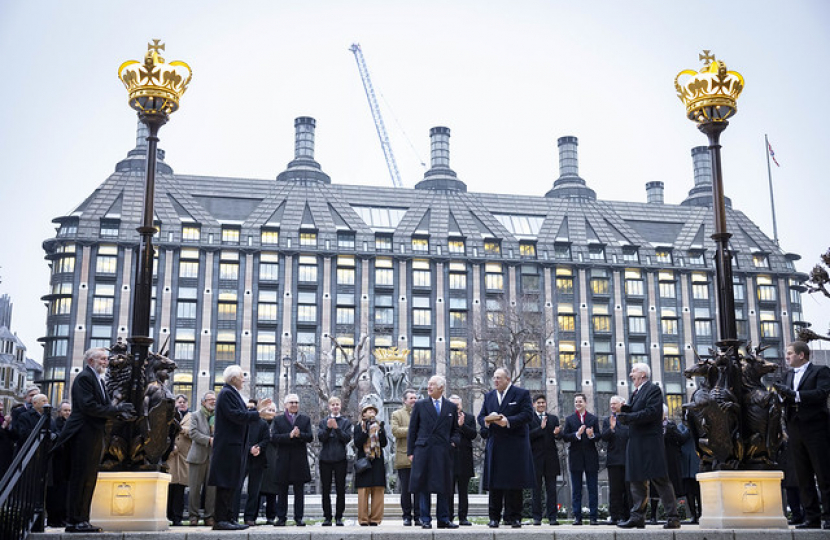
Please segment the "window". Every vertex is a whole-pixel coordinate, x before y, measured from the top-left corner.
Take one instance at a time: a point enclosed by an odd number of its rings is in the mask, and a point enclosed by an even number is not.
[[[570,244],[554,244],[554,259],[559,260],[571,260],[571,251]]]
[[[430,264],[428,260],[418,259],[412,260],[412,286],[426,288],[431,287],[431,275]]]
[[[177,303],[177,319],[196,319],[197,311],[197,303],[193,301],[182,301],[180,298]]]
[[[61,224],[58,230],[57,236],[60,238],[72,236],[76,235],[78,225],[76,220],[71,222],[65,222]]]
[[[120,221],[116,220],[101,220],[100,225],[100,237],[118,237],[119,233]]]
[[[576,318],[573,312],[573,305],[568,303],[559,303],[557,311],[558,315],[557,316],[558,327],[561,332],[575,332]]]
[[[237,305],[237,298],[236,291],[221,291],[219,294],[219,298],[217,314],[217,321],[236,321]]]
[[[312,364],[316,362],[316,333],[313,331],[302,331],[297,333],[297,355],[299,360],[305,364]]]
[[[769,263],[768,254],[763,254],[757,253],[752,255],[753,263],[754,268],[769,268]]]
[[[278,312],[278,305],[277,290],[266,290],[260,289],[258,294],[257,319],[260,323],[267,323],[274,324],[277,322]]]
[[[299,257],[298,276],[298,281],[304,283],[317,283],[317,259],[315,256],[303,255]]]
[[[48,343],[45,353],[46,357],[65,356],[67,355],[68,347],[68,339],[56,339]]]
[[[485,288],[489,291],[499,291],[503,290],[503,284],[502,263],[489,262],[485,264]]]
[[[340,346],[340,347],[335,350],[335,362],[338,364],[345,364],[347,360],[354,352],[354,336],[350,334],[338,334],[336,338]]]
[[[659,293],[661,298],[674,299],[676,298],[676,288],[674,282],[662,282],[662,280],[659,284]]]
[[[576,356],[576,344],[572,341],[559,341],[559,363],[560,369],[573,370],[578,369],[578,364]]]
[[[609,314],[609,310],[607,305],[595,304],[592,309],[592,324],[594,332],[607,333],[611,331],[611,318]]]
[[[300,232],[300,246],[303,247],[317,248],[317,232],[307,231],[305,232]]]
[[[432,364],[431,343],[431,338],[427,335],[412,335],[412,361],[413,365],[425,366],[429,366]]]
[[[468,359],[467,358],[467,339],[454,337],[450,339],[450,366],[467,366]]]
[[[216,343],[216,362],[222,362],[235,363],[235,356],[236,348],[235,343]]]
[[[762,338],[777,338],[781,337],[779,324],[776,318],[775,312],[770,310],[761,310],[759,313],[760,326]]]
[[[118,247],[114,245],[105,245],[103,244],[98,247],[98,254],[96,260],[96,274],[103,274],[112,275],[117,272],[118,252]],[[72,260],[74,263],[74,257]]]
[[[635,263],[635,264],[639,263],[639,252],[638,248],[634,247],[623,247],[623,261],[627,263]]]
[[[661,319],[662,333],[665,335],[678,335],[678,322],[676,309],[671,307],[663,307],[661,311]]]
[[[772,277],[765,275],[760,275],[756,277],[757,289],[757,296],[759,301],[764,302],[773,302],[777,300],[776,289]]]
[[[415,326],[431,326],[431,314],[430,297],[422,296],[413,296],[411,300],[412,306],[412,324]]]
[[[610,284],[607,273],[607,270],[603,269],[591,269],[591,288],[594,295],[608,295],[610,290]]]
[[[274,229],[263,228],[261,231],[261,245],[277,245],[279,242],[279,229]]]
[[[556,267],[556,288],[558,293],[563,294],[573,294],[574,284],[572,268],[567,267]]]
[[[673,264],[672,253],[672,249],[657,249],[655,253],[656,259],[657,264],[666,264],[670,265]]]
[[[259,273],[259,281],[277,282],[279,278],[279,255],[272,252],[263,252],[260,254]]]
[[[627,305],[628,327],[629,333],[636,334],[646,334],[646,319],[643,314],[643,305]]]
[[[520,256],[521,258],[532,259],[536,259],[536,244],[532,242],[520,242],[519,246]]]
[[[391,295],[386,295],[376,294],[374,298],[375,300],[375,324],[383,326],[392,326],[394,322],[393,300]]]
[[[195,242],[200,240],[200,226],[192,224],[182,224],[182,242]]]
[[[733,292],[735,301],[745,301],[746,294],[745,293],[745,286],[737,277],[733,279]]]
[[[712,325],[710,320],[695,320],[695,333],[697,337],[712,337]]]
[[[381,252],[392,252],[392,236],[384,234],[376,234],[375,239],[375,247],[376,251]]]
[[[663,348],[663,357],[664,371],[667,373],[681,373],[681,359],[678,345],[674,344],[665,344]]]
[[[611,341],[594,341],[594,358],[596,371],[599,373],[614,373],[615,367],[612,354],[611,354]]]
[[[222,226],[222,244],[238,245],[240,237],[240,229],[237,227],[232,227]]]
[[[705,253],[701,251],[690,251],[688,254],[689,265],[702,266],[706,265],[705,257]]]
[[[466,264],[462,262],[450,262],[449,269],[449,288],[452,290],[466,290],[467,286],[467,272]]]
[[[93,324],[90,333],[91,337],[90,344],[90,348],[97,347],[107,348],[111,347],[113,343],[112,334],[112,329],[111,325],[97,325]]]
[[[106,316],[112,316],[114,307],[115,284],[97,283],[95,286],[95,292],[93,300],[93,315]]]
[[[601,261],[605,261],[605,246],[601,245],[590,245],[588,250],[589,252],[589,260]]]
[[[539,292],[541,289],[541,284],[538,266],[531,264],[525,264],[521,266],[521,288],[523,292]]]
[[[450,311],[449,325],[451,329],[467,329],[467,311]]]
[[[501,256],[501,244],[499,240],[484,240],[484,250],[486,255],[497,256]]]
[[[412,237],[411,241],[412,251],[416,253],[429,253],[429,239],[426,237]]]
[[[272,343],[257,343],[256,352],[256,364],[268,364],[275,365],[277,356],[276,349],[276,345]]]
[[[631,341],[629,344],[630,361],[632,364],[640,362],[643,363],[648,363],[649,361],[648,357],[646,353],[646,346],[644,342]]]
[[[339,249],[348,250],[355,250],[355,233],[348,231],[339,231],[337,234],[337,244]]]
[[[51,315],[60,315],[69,314],[71,311],[72,301],[72,297],[65,297],[61,298],[57,298],[51,301],[50,312]],[[110,315],[112,311],[112,307],[110,305]]]
[[[298,304],[297,309],[297,323],[317,323],[317,305],[316,292],[299,292],[297,295],[297,300]]]
[[[465,255],[465,240],[461,239],[450,239],[448,242],[448,250],[450,254],[456,254]]]
[[[238,280],[239,268],[239,264],[235,262],[220,262],[219,269],[219,280]]]
[[[354,325],[354,316],[355,312],[354,307],[348,306],[337,306],[336,311],[336,324],[343,325]]]
[[[354,256],[344,255],[339,255],[337,258],[337,285],[355,285],[355,260]]]
[[[70,273],[74,272],[75,262],[75,255],[68,255],[70,256],[65,256],[55,259],[53,263],[53,274],[64,273]],[[107,273],[114,273],[115,271],[113,268],[112,272]]]
[[[392,287],[394,283],[393,264],[392,259],[387,257],[378,257],[375,261],[375,286]]]
[[[625,291],[628,296],[643,296],[644,292],[644,289],[641,271],[638,269],[632,269],[630,268],[625,270]]]

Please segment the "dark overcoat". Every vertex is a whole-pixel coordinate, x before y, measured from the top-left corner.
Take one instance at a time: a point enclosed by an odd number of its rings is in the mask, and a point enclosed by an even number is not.
[[[352,440],[352,425],[350,420],[344,416],[340,416],[335,419],[337,426],[336,428],[331,428],[327,426],[330,416],[326,416],[320,420],[318,427],[318,439],[321,444],[321,449],[319,455],[319,461],[322,463],[337,463],[347,460],[347,454],[346,445]]]
[[[530,394],[528,390],[511,385],[506,392],[500,406],[496,390],[492,390],[486,394],[480,411],[477,418],[480,427],[487,432],[487,439],[484,470],[484,489],[516,489],[533,488],[535,484],[535,475],[529,437],[529,425],[533,416],[533,412]],[[484,418],[492,412],[496,412],[505,416],[509,422],[508,426],[500,426],[494,423],[486,427]]]
[[[545,413],[547,419],[545,429],[541,428],[541,419],[537,413],[534,413],[531,421],[529,434],[534,461],[534,466],[537,472],[546,475],[558,476],[561,472],[558,449],[556,442],[558,436],[554,434],[555,428],[559,426],[559,419],[556,415]]]
[[[586,411],[584,421],[586,428],[593,428],[595,437],[589,438],[585,432],[578,438],[576,434],[582,425],[579,415],[575,413],[566,417],[562,436],[565,441],[569,443],[569,471],[574,472],[589,472],[596,473],[599,469],[599,458],[596,444],[600,440],[601,432],[598,417]]]
[[[255,410],[249,410],[240,393],[231,385],[225,384],[217,397],[215,412],[213,448],[211,456],[208,480],[208,485],[229,489],[236,489],[241,488],[246,470],[247,458],[247,447],[246,443],[249,426],[257,423],[260,419],[259,413]]]
[[[663,398],[661,389],[649,380],[646,380],[632,398],[630,404],[623,406],[626,423],[629,427],[629,441],[627,449],[626,470],[626,480],[630,482],[637,481],[645,481],[655,478],[668,477],[662,421],[663,411]]]
[[[263,474],[263,479],[260,490],[260,494],[277,494],[279,490],[277,482],[276,471],[276,463],[278,455],[278,447],[274,444],[268,444],[266,448],[266,459],[267,465]],[[269,434],[272,429],[274,418],[270,421],[268,421],[269,430]]]
[[[386,471],[382,449],[381,456],[371,460],[371,467],[367,470],[359,474],[355,473],[354,485],[356,488],[367,487],[386,487]],[[354,423],[353,434],[353,439],[356,452],[356,459],[366,457],[364,446],[369,439],[368,431],[364,429],[362,420]],[[388,440],[385,429],[381,426],[378,435],[380,447],[384,448],[388,445]]]
[[[459,426],[459,430],[460,438],[454,449],[454,476],[460,478],[472,478],[475,474],[474,468],[473,447],[473,442],[477,436],[476,425],[474,415],[465,413],[463,425]]]
[[[618,422],[612,431],[610,427],[610,418],[606,418],[603,422],[603,426],[601,435],[601,439],[606,442],[607,446],[606,461],[606,466],[620,466],[624,467],[626,462],[626,453],[629,437],[629,427]]]
[[[267,466],[267,448],[270,443],[269,423],[265,419],[260,419],[257,423],[250,426],[247,438],[246,449],[249,471],[258,471],[260,474]],[[259,446],[260,452],[258,456],[251,455],[250,451],[253,446]]]
[[[297,413],[293,426],[285,414],[277,416],[274,420],[271,427],[271,442],[278,447],[278,455],[276,461],[276,478],[277,484],[289,484],[306,483],[311,481],[311,474],[308,459],[307,444],[313,441],[313,435],[310,418],[303,414]],[[299,437],[290,438],[290,434],[295,426],[299,429]]]
[[[432,398],[422,399],[414,404],[410,420],[408,437],[407,456],[413,456],[409,490],[414,493],[451,493],[453,482],[453,445],[459,444],[460,436],[458,429],[458,412],[455,404],[442,396],[440,414],[435,408]]]

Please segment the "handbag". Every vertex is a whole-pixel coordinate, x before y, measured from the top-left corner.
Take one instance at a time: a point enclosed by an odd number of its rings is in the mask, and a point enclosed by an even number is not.
[[[366,457],[361,457],[355,461],[354,468],[356,474],[360,474],[371,468],[371,461]]]

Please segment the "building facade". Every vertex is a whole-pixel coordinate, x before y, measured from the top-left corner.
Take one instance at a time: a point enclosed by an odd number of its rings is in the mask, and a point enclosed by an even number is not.
[[[335,358],[328,377],[339,386],[345,366],[341,351],[350,352],[365,334],[372,349],[396,346],[410,350],[411,384],[418,389],[434,372],[447,376],[450,388],[475,406],[495,367],[506,361],[527,389],[545,394],[555,410],[571,413],[573,393],[586,392],[594,412],[605,413],[610,395],[629,395],[627,377],[631,362],[648,362],[674,413],[695,388],[682,371],[710,350],[717,338],[712,229],[711,165],[706,147],[693,148],[694,186],[680,206],[663,202],[663,182],[647,184],[647,202],[605,201],[579,176],[576,137],[559,138],[560,176],[547,193],[531,196],[471,192],[449,165],[449,128],[431,129],[431,167],[413,190],[336,184],[314,159],[314,118],[296,118],[294,158],[276,179],[217,178],[175,174],[159,151],[155,196],[157,235],[151,330],[159,348],[166,341],[177,364],[173,389],[195,398],[220,384],[223,368],[238,362],[251,377],[251,394],[278,398],[289,388],[315,403],[314,385],[324,358]],[[140,126],[136,146],[91,195],[70,214],[56,218],[56,235],[43,243],[51,269],[43,382],[53,399],[65,394],[87,347],[111,345],[118,337],[128,338],[145,169],[146,133]],[[764,355],[780,360],[801,315],[800,283],[807,277],[794,271],[796,255],[785,253],[739,210],[727,209],[735,257],[734,282],[739,338],[769,347]],[[295,368],[293,361],[303,362],[310,373]],[[335,354],[331,337],[343,347]]]
[[[11,331],[13,305],[9,296],[5,294],[0,297],[0,401],[3,405],[4,414],[9,415],[14,404],[23,402],[27,387],[42,376],[41,366],[27,356],[27,348],[17,335]]]

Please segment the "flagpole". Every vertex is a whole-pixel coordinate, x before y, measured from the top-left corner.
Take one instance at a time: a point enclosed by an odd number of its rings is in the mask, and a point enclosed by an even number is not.
[[[767,157],[768,175],[770,195],[772,219],[774,238],[775,245],[779,245],[774,199],[773,185],[771,172],[770,159],[770,154],[769,150],[770,148],[767,134],[765,134],[765,148]]]

